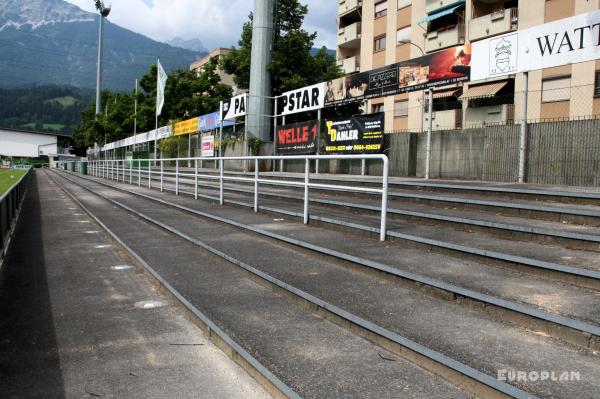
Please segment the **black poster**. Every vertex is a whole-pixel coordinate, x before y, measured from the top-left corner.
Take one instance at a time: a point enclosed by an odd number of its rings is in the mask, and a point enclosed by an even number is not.
[[[317,138],[318,130],[318,122],[314,121],[309,122],[304,122],[282,126],[277,128],[277,144],[276,146],[277,154],[284,155],[311,154],[316,153]]]
[[[342,153],[346,154],[369,153],[379,153],[382,151],[384,138],[384,112],[374,114],[355,116],[349,118],[326,121],[327,133],[325,137],[325,153]]]
[[[410,60],[404,61],[373,70],[356,73],[330,81],[326,82],[325,107],[416,91],[470,80],[471,56],[471,47],[469,43],[461,46],[451,48]]]

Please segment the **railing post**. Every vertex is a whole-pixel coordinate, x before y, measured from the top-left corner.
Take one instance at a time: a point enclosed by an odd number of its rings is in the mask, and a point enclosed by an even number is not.
[[[387,215],[388,193],[389,166],[389,161],[386,155],[383,159],[383,167],[382,190],[382,207],[381,212],[380,235],[380,241],[385,241],[387,232],[386,231]]]
[[[219,162],[220,170],[220,205],[224,205],[224,166],[223,159],[224,158],[220,157],[220,164]]]
[[[133,167],[133,160],[129,161],[131,162],[129,166],[130,166],[129,171],[129,184],[132,185],[132,181]]]
[[[194,193],[194,197],[197,201],[198,197],[198,171],[198,159],[195,159],[195,176]]]
[[[178,182],[179,176],[179,159],[176,159],[176,170],[175,177],[176,175],[175,188],[175,194],[178,195],[179,193],[179,180]]]
[[[141,187],[141,161],[138,161],[138,187]]]
[[[305,185],[304,196],[304,209],[303,213],[304,217],[303,218],[304,224],[308,224],[309,220],[309,176],[310,162],[309,158],[305,158],[305,172],[304,181]]]
[[[126,161],[124,160],[121,161],[122,169],[122,182],[125,183],[126,183]]]
[[[160,191],[163,192],[164,190],[164,179],[163,181],[164,175],[164,162],[162,158],[161,157],[160,164]]]
[[[254,212],[258,212],[259,206],[258,202],[259,188],[259,181],[258,183],[259,177],[259,162],[257,158],[255,158],[255,171],[254,178],[255,176],[254,197]]]
[[[152,171],[151,167],[152,163],[149,158],[148,163],[148,188],[151,189]]]

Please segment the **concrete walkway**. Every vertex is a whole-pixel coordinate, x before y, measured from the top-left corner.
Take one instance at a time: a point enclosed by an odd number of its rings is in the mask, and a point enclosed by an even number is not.
[[[37,172],[31,180],[20,220],[0,275],[0,398],[268,398],[261,386],[213,345],[202,332],[171,303],[160,295],[140,271],[130,267],[130,261],[83,211],[45,176]],[[144,301],[154,301],[161,306],[152,308]]]

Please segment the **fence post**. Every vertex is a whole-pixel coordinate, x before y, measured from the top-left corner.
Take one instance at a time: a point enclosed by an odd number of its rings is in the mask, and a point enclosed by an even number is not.
[[[138,187],[141,187],[141,161],[142,160],[138,161]]]
[[[430,89],[428,93],[428,111],[429,119],[427,135],[426,150],[425,173],[425,179],[430,179],[430,172],[431,150],[431,142],[432,128],[433,120],[432,122],[433,102],[433,91]]]
[[[223,205],[224,203],[224,170],[223,157],[220,157],[220,205]]]
[[[175,194],[178,195],[179,193],[179,159],[177,159],[176,162],[176,170],[175,174],[176,178],[175,185]]]
[[[387,212],[388,194],[389,165],[389,163],[387,156],[384,156],[383,161],[382,198],[381,222],[380,227],[380,241],[385,241],[386,237]]]
[[[309,176],[310,162],[309,158],[305,158],[305,176],[304,180],[305,185],[304,196],[304,221],[303,219],[304,224],[308,224],[309,220],[309,203],[308,205],[309,199]]]
[[[163,173],[164,175],[164,162],[162,158],[161,157],[160,164],[160,191],[163,192],[164,190]]]
[[[528,91],[529,79],[528,72],[523,72],[524,84],[524,88],[522,101],[521,108],[521,115],[522,119],[520,129],[519,152],[519,158],[518,181],[520,183],[525,183],[525,174],[527,146],[527,130],[528,96]]]
[[[149,158],[148,163],[148,188],[151,189],[152,171],[151,166],[151,162]],[[156,162],[154,159],[154,163]]]
[[[258,203],[259,187],[259,181],[258,183],[259,177],[259,162],[257,158],[255,158],[255,175],[254,200],[254,213],[258,212],[259,207]]]
[[[130,166],[129,171],[129,184],[132,185],[132,181],[133,167],[133,160],[132,160],[129,166]]]
[[[194,193],[194,197],[197,201],[198,197],[198,159],[195,159],[195,176]]]

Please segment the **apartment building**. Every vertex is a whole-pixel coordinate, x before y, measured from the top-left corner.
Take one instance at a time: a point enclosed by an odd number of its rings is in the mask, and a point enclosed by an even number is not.
[[[596,10],[600,7],[600,0],[382,0],[339,0],[337,52],[338,63],[346,73],[370,70],[468,43],[473,43],[495,36]],[[522,102],[525,98],[523,72],[499,78],[435,88],[433,96],[433,129],[447,129],[509,123],[518,120]],[[528,101],[528,120],[537,121],[581,118],[593,116],[600,117],[600,60],[529,72]],[[367,101],[368,112],[386,111],[386,131],[418,131],[427,127],[430,118],[426,110],[427,99],[424,90]]]
[[[218,62],[228,53],[229,53],[230,49],[224,48],[217,48],[212,50],[209,54],[194,62],[189,67],[190,71],[196,71],[197,74],[199,74],[203,66],[211,60]],[[221,80],[221,82],[233,88],[234,94],[237,94],[238,90],[234,81],[233,76],[228,74],[220,68],[217,68],[217,73]]]

